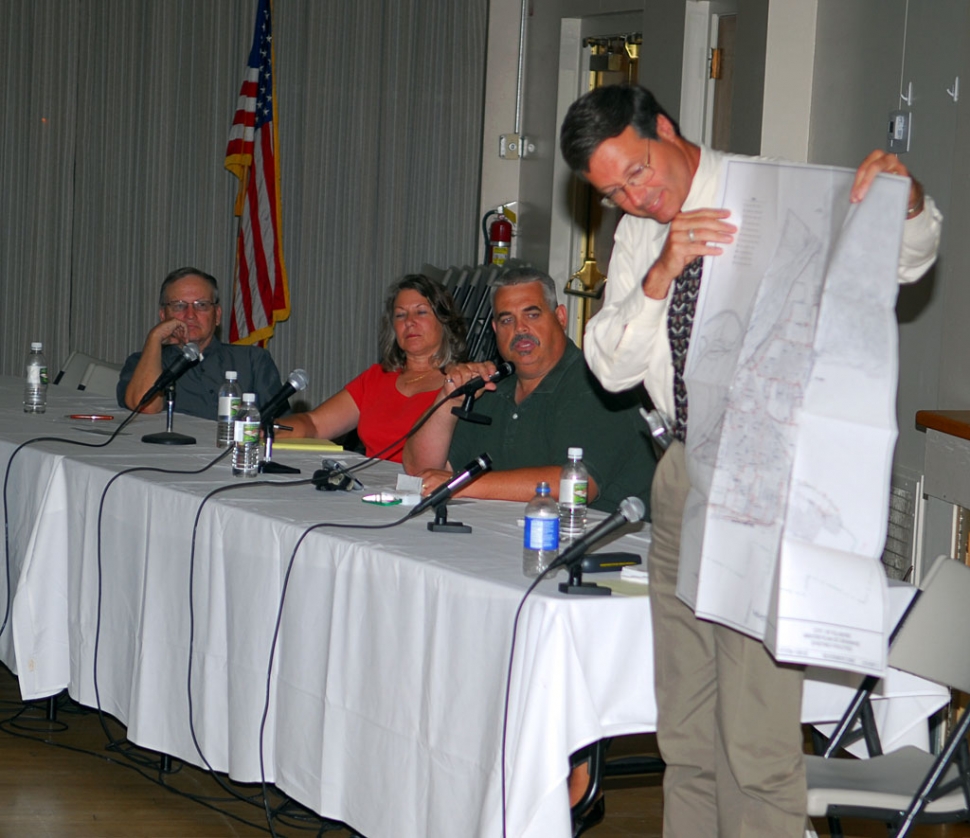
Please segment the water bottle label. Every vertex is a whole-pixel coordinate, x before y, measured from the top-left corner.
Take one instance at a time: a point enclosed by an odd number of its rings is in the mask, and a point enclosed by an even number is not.
[[[239,443],[259,443],[259,432],[260,422],[248,422],[238,421],[234,423],[234,442]]]
[[[576,506],[577,505],[586,505],[588,496],[588,480],[578,480],[562,479],[560,483],[559,501],[560,505]]]
[[[524,544],[527,549],[534,550],[557,550],[559,545],[559,518],[543,518],[525,517],[525,529]]]
[[[218,402],[218,416],[231,418],[235,416],[238,410],[241,401],[238,397],[228,396],[220,396]]]
[[[49,384],[47,367],[37,366],[29,366],[27,369],[26,379],[29,386],[40,386]]]

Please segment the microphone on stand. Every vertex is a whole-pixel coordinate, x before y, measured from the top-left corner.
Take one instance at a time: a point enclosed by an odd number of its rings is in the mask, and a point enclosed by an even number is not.
[[[157,395],[168,388],[190,368],[194,366],[202,360],[203,356],[197,344],[192,341],[182,346],[181,353],[169,367],[165,369],[156,381],[141,399],[136,410],[147,404]]]
[[[430,495],[420,501],[411,511],[407,518],[413,518],[430,507],[435,507],[446,502],[458,491],[476,479],[482,474],[490,470],[492,466],[492,461],[487,453],[482,453],[450,481],[434,490]]]
[[[473,407],[475,400],[475,393],[489,383],[496,383],[513,374],[515,370],[514,364],[505,360],[496,367],[496,371],[486,379],[476,377],[457,388],[448,398],[453,398],[460,394],[465,397],[461,406],[452,408],[452,413],[460,419],[480,424],[491,424],[491,417],[473,412]]]
[[[608,595],[612,593],[611,588],[582,582],[582,566],[584,557],[589,549],[623,525],[641,521],[645,512],[645,505],[638,497],[632,496],[622,500],[617,511],[571,545],[551,563],[547,571],[560,567],[566,567],[569,572],[568,582],[560,583],[559,590],[567,594]],[[626,564],[639,563],[639,557],[629,556],[621,563]]]
[[[304,369],[295,369],[289,375],[286,382],[276,394],[260,410],[261,420],[264,426],[271,425],[278,416],[288,405],[288,399],[296,393],[306,388],[308,384],[308,375]]]
[[[290,373],[285,384],[267,403],[261,411],[261,427],[264,437],[264,459],[260,462],[259,470],[264,473],[299,474],[300,469],[275,462],[272,459],[275,436],[275,419],[288,405],[288,399],[294,394],[305,389],[308,383],[308,375],[304,369],[296,369]]]
[[[590,531],[575,541],[559,556],[550,564],[551,568],[564,566],[568,567],[573,564],[579,562],[591,547],[623,525],[641,521],[645,512],[645,506],[642,500],[635,496],[630,496],[621,501],[616,511]]]
[[[515,372],[514,364],[508,361],[504,361],[496,366],[496,370],[486,379],[477,376],[454,390],[451,396],[472,394],[483,388],[488,382],[497,383]]]

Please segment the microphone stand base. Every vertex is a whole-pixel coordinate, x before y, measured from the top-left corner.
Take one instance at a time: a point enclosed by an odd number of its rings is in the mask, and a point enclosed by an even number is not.
[[[442,523],[428,522],[427,527],[430,532],[441,532],[454,534],[471,533],[472,529],[471,526],[465,525],[460,522],[446,522]]]
[[[452,412],[460,419],[466,421],[478,424],[486,425],[490,425],[492,421],[491,417],[480,414],[474,412],[468,413],[462,411],[461,408],[454,408]]]
[[[193,445],[198,442],[194,437],[172,431],[166,431],[143,435],[142,442],[154,444],[173,445]]]
[[[574,584],[565,582],[559,584],[559,591],[565,594],[584,595],[608,596],[612,594],[611,588],[601,586],[595,583],[587,583],[581,582]]]
[[[582,581],[582,571],[578,563],[572,563],[569,569],[569,578],[567,582],[560,583],[558,587],[560,592],[565,594],[603,596],[609,596],[613,593],[610,588],[596,584]]]
[[[441,532],[455,534],[472,533],[472,526],[465,525],[461,522],[448,522],[447,517],[446,501],[435,506],[435,520],[427,523],[427,529],[432,532]]]
[[[297,474],[302,473],[300,469],[295,467],[289,466],[273,461],[269,461],[263,460],[259,466],[260,473],[279,474]]]
[[[473,408],[475,401],[474,394],[468,392],[461,406],[452,408],[452,414],[465,421],[479,424],[490,425],[492,421],[491,417],[474,412]]]

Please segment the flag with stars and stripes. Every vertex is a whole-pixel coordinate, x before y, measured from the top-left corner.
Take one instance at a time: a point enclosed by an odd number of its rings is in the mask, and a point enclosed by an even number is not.
[[[287,319],[290,312],[289,292],[282,250],[281,225],[280,177],[273,53],[271,0],[259,0],[253,41],[229,137],[225,165],[240,181],[235,207],[239,222],[236,243],[236,264],[229,317],[229,342],[251,344],[264,341],[272,335],[276,322]]]

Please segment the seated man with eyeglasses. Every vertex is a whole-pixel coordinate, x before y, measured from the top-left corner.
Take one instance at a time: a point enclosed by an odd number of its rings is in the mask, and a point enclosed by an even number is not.
[[[241,392],[255,392],[259,406],[266,404],[282,387],[278,369],[270,354],[261,347],[221,343],[215,333],[222,316],[216,278],[190,266],[171,272],[162,283],[159,299],[159,323],[149,331],[143,349],[128,358],[121,372],[117,390],[118,403],[133,410],[163,372],[180,356],[182,346],[192,341],[197,344],[203,356],[201,361],[182,375],[176,385],[175,410],[211,420],[217,419],[218,392],[228,370],[236,370]],[[141,412],[154,413],[164,410],[164,397],[160,395],[143,407]]]

